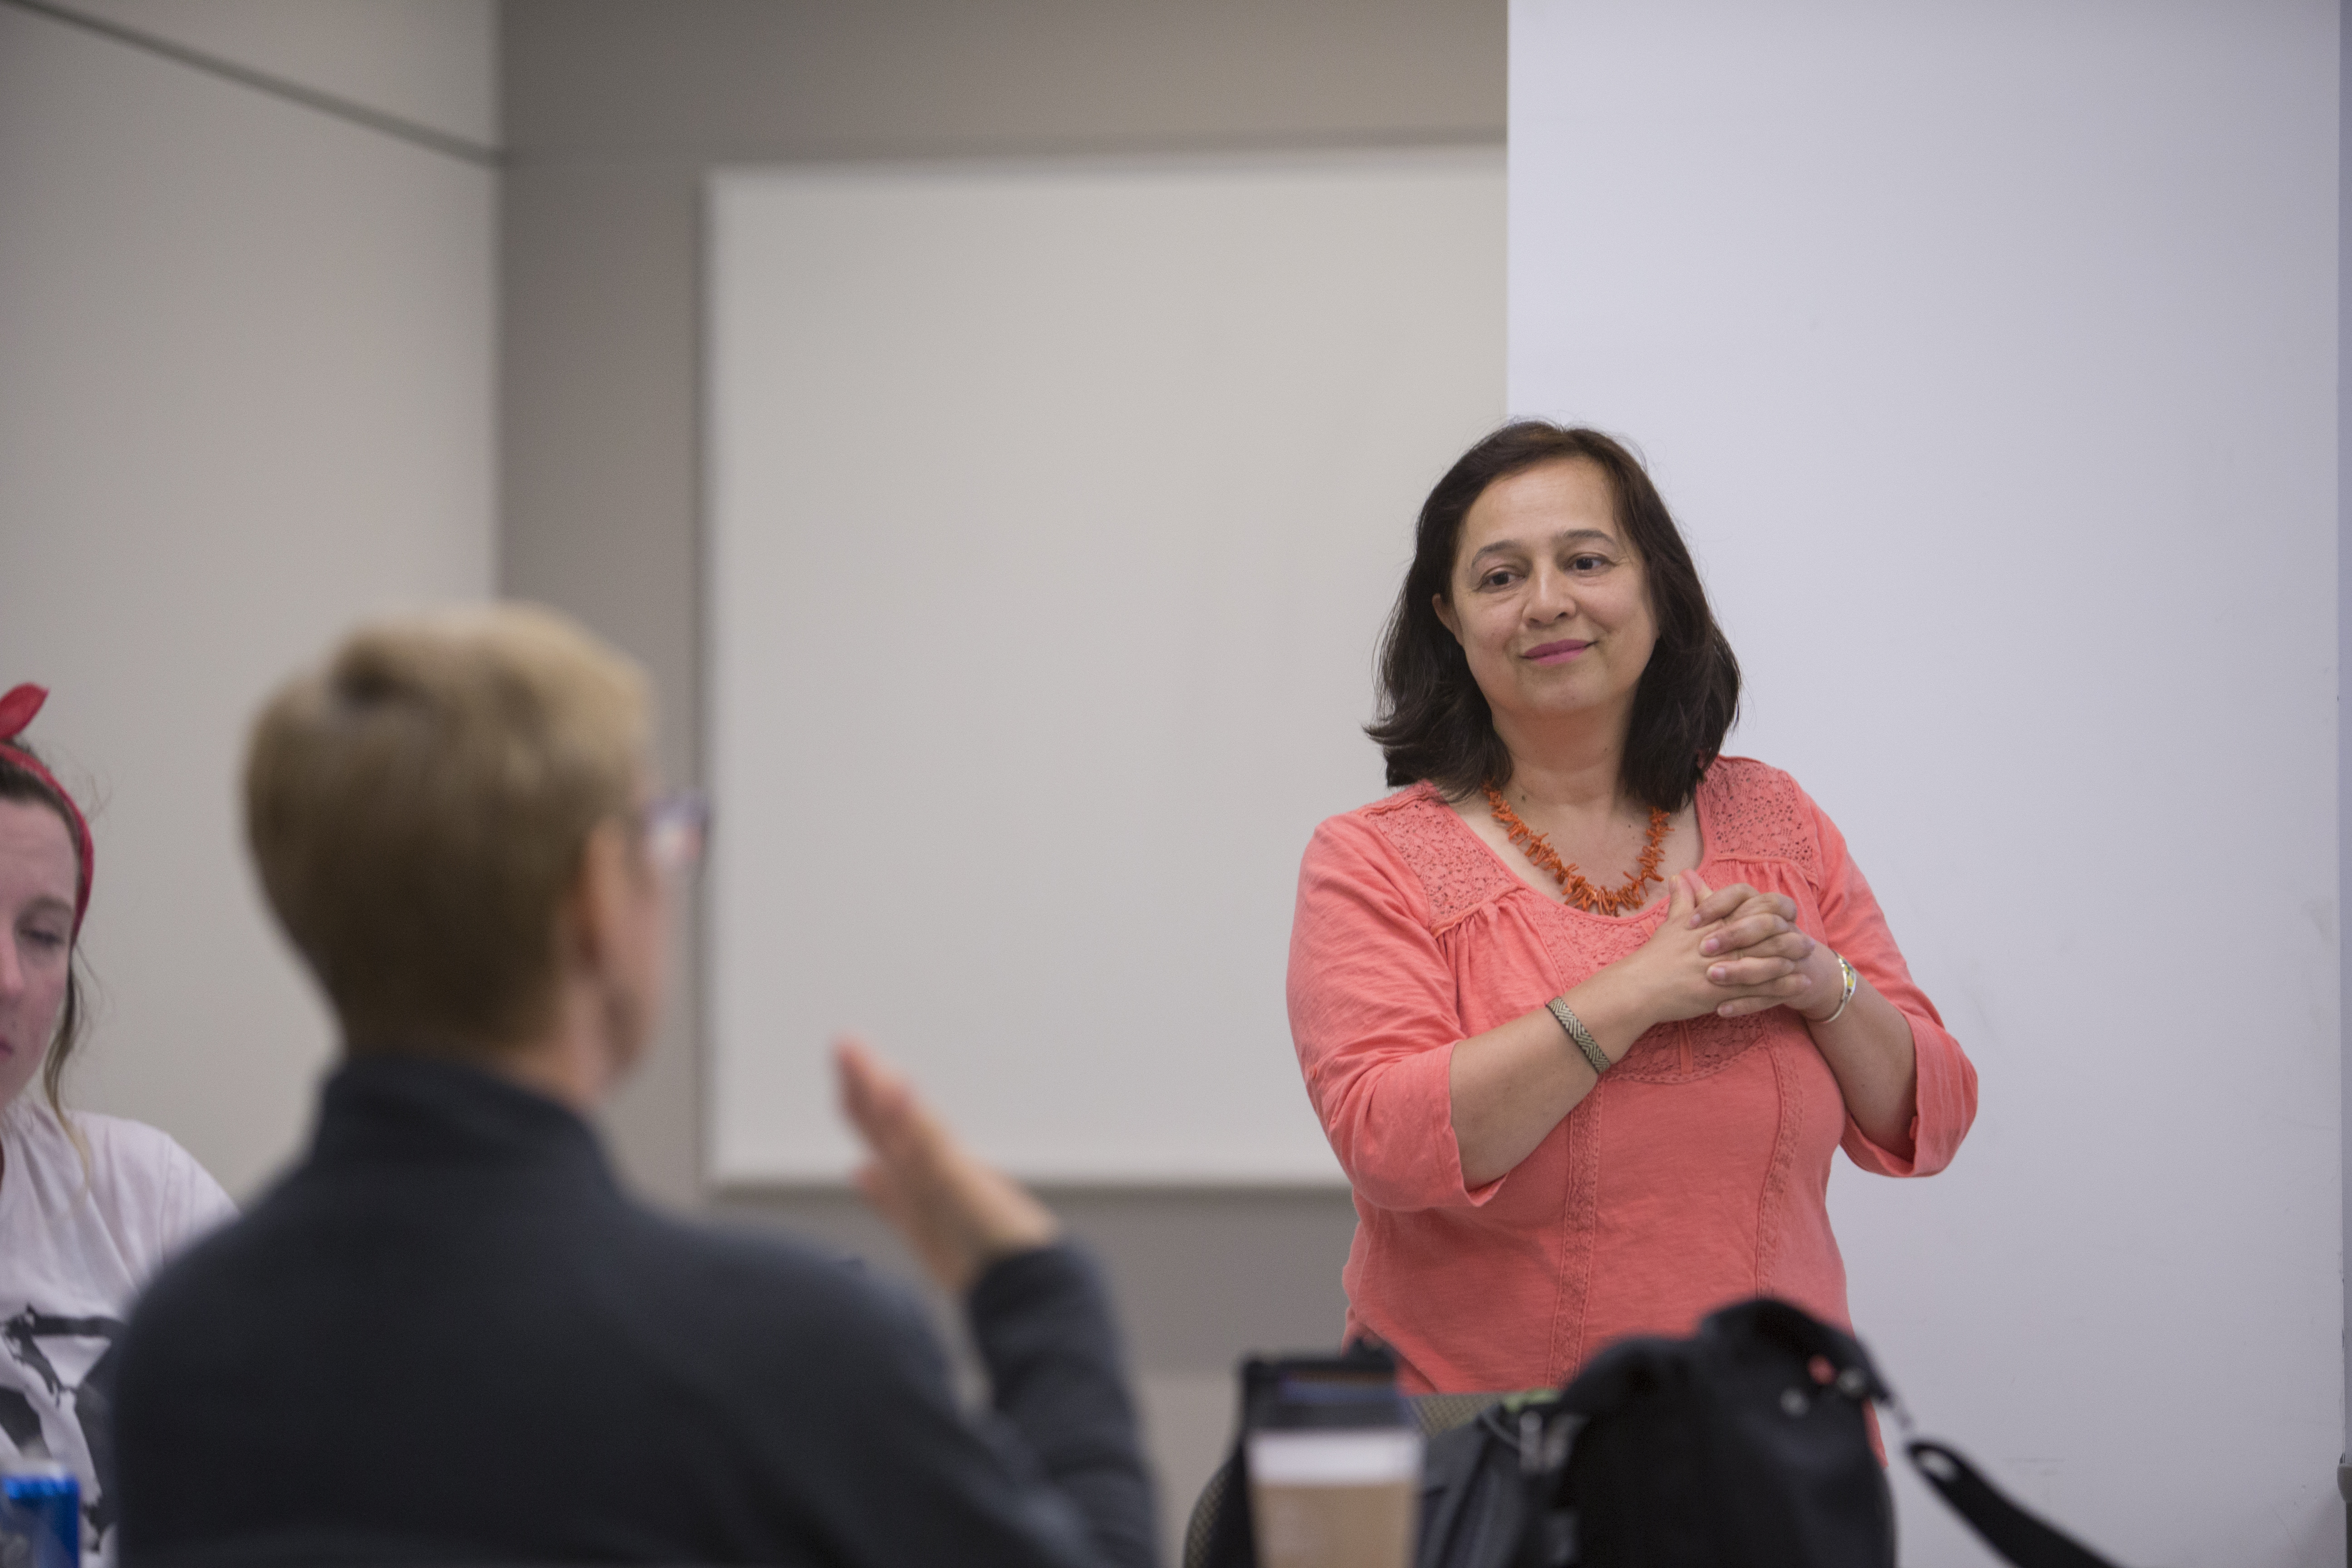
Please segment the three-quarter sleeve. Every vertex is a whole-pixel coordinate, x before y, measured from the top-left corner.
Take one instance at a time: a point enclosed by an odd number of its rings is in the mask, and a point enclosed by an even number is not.
[[[1841,1145],[1858,1167],[1894,1177],[1932,1174],[1947,1167],[1973,1121],[1979,1095],[1976,1070],[1928,999],[1913,979],[1874,897],[1832,821],[1808,797],[1803,798],[1820,852],[1817,895],[1827,943],[1851,963],[1910,1023],[1915,1048],[1916,1086],[1908,1158],[1873,1142],[1849,1115]]]
[[[1338,817],[1320,826],[1303,857],[1289,959],[1287,997],[1293,1037],[1309,1097],[1336,1155],[1359,1196],[1384,1209],[1414,1210],[1481,1205],[1499,1189],[1502,1180],[1466,1189],[1451,1119],[1450,1068],[1453,1047],[1462,1037],[1454,977],[1432,931],[1427,895],[1414,873],[1360,817]]]

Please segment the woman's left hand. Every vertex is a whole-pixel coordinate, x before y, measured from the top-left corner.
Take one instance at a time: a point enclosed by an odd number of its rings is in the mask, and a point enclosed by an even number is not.
[[[1796,904],[1785,895],[1760,892],[1746,883],[1706,891],[1687,919],[1694,930],[1715,922],[1720,926],[1702,942],[1701,952],[1716,960],[1708,967],[1708,980],[1727,987],[1752,986],[1787,978],[1797,981],[1779,996],[1750,996],[1727,1002],[1716,1011],[1727,1018],[1785,1005],[1801,1013],[1821,994],[1822,977],[1814,973],[1828,952],[1795,925]]]
[[[1712,921],[1720,926],[1702,940],[1701,951],[1720,955],[1708,969],[1708,979],[1726,987],[1763,984],[1779,974],[1780,995],[1734,997],[1715,1009],[1727,1018],[1785,1005],[1813,1028],[1813,1042],[1837,1079],[1850,1116],[1866,1137],[1902,1160],[1913,1154],[1912,1124],[1916,1110],[1916,1062],[1910,1022],[1861,977],[1848,1006],[1838,955],[1794,926],[1795,904],[1784,895],[1760,893],[1744,883],[1705,893],[1687,918],[1695,930]],[[1843,1014],[1837,1027],[1823,1029],[1832,1016]]]

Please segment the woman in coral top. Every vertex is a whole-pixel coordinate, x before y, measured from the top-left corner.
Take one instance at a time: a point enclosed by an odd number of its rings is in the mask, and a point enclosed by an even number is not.
[[[1975,1071],[1916,985],[1838,830],[1785,773],[1718,752],[1737,709],[1738,669],[1667,510],[1636,459],[1598,433],[1525,421],[1499,429],[1459,460],[1431,493],[1382,655],[1383,715],[1371,728],[1399,793],[1320,826],[1304,858],[1289,969],[1289,1016],[1309,1095],[1353,1187],[1360,1221],[1346,1269],[1349,1335],[1385,1342],[1414,1390],[1500,1390],[1557,1384],[1611,1340],[1631,1333],[1685,1334],[1714,1307],[1766,1293],[1848,1326],[1844,1273],[1824,1204],[1832,1152],[1883,1175],[1931,1174],[1948,1163],[1975,1113]]]

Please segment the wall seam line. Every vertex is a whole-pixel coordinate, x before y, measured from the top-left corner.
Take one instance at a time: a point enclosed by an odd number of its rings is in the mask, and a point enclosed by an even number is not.
[[[506,162],[504,153],[499,150],[142,31],[47,0],[0,0],[1,4],[99,35],[227,81],[478,166],[498,170]]]

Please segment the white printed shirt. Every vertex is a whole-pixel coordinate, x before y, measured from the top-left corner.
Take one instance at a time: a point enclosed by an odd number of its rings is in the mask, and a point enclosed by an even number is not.
[[[0,1454],[47,1455],[70,1465],[81,1485],[86,1561],[110,1560],[115,1507],[102,1493],[92,1447],[111,1455],[104,1382],[91,1377],[112,1353],[136,1293],[159,1267],[186,1243],[234,1215],[234,1205],[219,1184],[168,1134],[136,1121],[76,1111],[69,1118],[88,1147],[88,1163],[51,1107],[33,1090],[0,1110]]]

